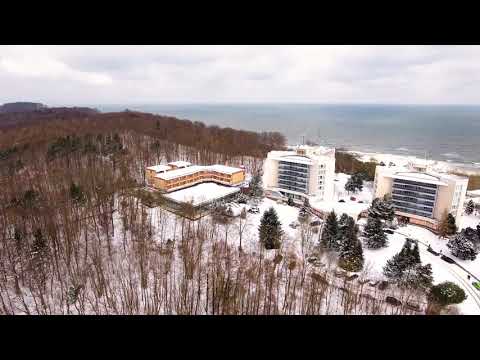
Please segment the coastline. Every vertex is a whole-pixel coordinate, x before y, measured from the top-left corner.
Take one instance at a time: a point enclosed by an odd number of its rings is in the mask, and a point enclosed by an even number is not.
[[[346,152],[352,154],[359,160],[363,162],[366,162],[374,160],[378,162],[383,162],[388,165],[391,161],[397,165],[405,165],[411,161],[425,161],[425,159],[417,156],[409,155],[388,154],[384,153],[370,152],[354,151],[346,150]],[[480,175],[480,164],[469,164],[431,159],[427,159],[427,163],[432,166],[432,170],[439,172],[458,172],[467,175]]]

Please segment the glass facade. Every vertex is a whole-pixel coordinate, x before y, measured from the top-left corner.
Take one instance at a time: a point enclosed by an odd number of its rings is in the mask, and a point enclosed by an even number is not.
[[[392,197],[395,209],[395,210],[424,217],[433,218],[433,213],[438,186],[435,184],[430,184],[401,179],[393,179],[392,193]]]
[[[287,162],[283,161],[279,161],[278,172],[278,187],[284,189],[298,192],[307,194],[308,192],[309,166],[310,165],[304,164]]]

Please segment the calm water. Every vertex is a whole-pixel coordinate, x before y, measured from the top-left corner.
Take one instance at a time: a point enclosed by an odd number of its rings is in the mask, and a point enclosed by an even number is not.
[[[285,135],[290,143],[301,143],[304,138],[325,145],[344,147],[350,150],[408,155],[425,156],[425,151],[429,158],[454,162],[474,164],[480,167],[480,106],[407,106],[385,105],[328,105],[306,104],[267,104],[257,105],[247,104],[217,105],[191,104],[177,105],[173,105],[95,106],[102,111],[120,111],[126,108],[153,113],[173,116],[184,119],[240,129],[260,131],[280,131]]]

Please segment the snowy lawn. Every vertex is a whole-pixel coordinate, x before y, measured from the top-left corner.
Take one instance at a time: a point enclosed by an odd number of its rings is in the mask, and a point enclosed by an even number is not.
[[[368,209],[372,200],[372,193],[373,183],[364,181],[362,191],[356,194],[352,193],[349,194],[345,189],[345,185],[351,175],[341,173],[337,173],[335,177],[334,188],[334,195],[332,201],[321,201],[316,199],[315,197],[310,200],[310,206],[319,210],[328,212],[335,210],[336,214],[339,215],[345,213],[356,219],[362,211]],[[355,197],[355,201],[350,200],[351,197]],[[346,202],[339,202],[339,200],[343,200]],[[363,203],[359,203],[359,201],[363,201]]]
[[[228,225],[220,225],[228,234],[228,243],[232,246],[238,247],[240,243],[239,229],[240,225],[244,226],[242,237],[242,249],[247,252],[258,252],[260,248],[258,237],[258,230],[263,213],[270,207],[274,207],[277,213],[284,232],[283,243],[283,253],[295,254],[298,258],[302,256],[301,250],[300,227],[294,229],[289,226],[290,222],[297,221],[299,209],[285,204],[279,204],[272,200],[265,198],[259,203],[259,214],[247,213],[247,218],[233,217]],[[388,234],[389,245],[385,248],[371,251],[364,246],[365,270],[370,280],[383,279],[383,267],[389,259],[399,252],[405,242],[405,236],[411,237],[431,246],[436,252],[441,250],[444,255],[451,256],[450,251],[446,246],[447,240],[438,238],[435,234],[426,229],[412,225],[397,228],[399,233]],[[425,245],[420,245],[420,256],[423,264],[431,263],[435,283],[446,281],[453,281],[464,289],[468,297],[458,308],[463,314],[480,314],[480,291],[473,289],[467,278],[466,273],[455,265],[449,264],[427,251]],[[334,209],[339,218],[343,212],[353,216],[369,207],[372,199],[372,183],[364,182],[364,188],[362,192],[353,196],[366,202],[361,204],[349,200],[350,196],[344,192],[344,185],[349,176],[344,174],[337,174],[334,202],[323,202],[311,200],[311,205],[328,211]],[[173,214],[164,211],[165,216],[158,218],[154,216],[154,225],[157,229],[156,235],[164,238],[174,238],[179,236],[181,219]],[[480,278],[480,256],[474,261],[465,261],[455,258],[458,263]],[[477,215],[463,216],[461,228],[469,226],[475,228],[480,221]],[[244,205],[234,206],[234,212],[237,216]],[[315,245],[318,241],[318,234],[312,234],[311,240]],[[366,223],[366,219],[361,219],[358,223],[361,227]],[[345,203],[337,203],[340,198],[345,200]],[[200,190],[195,192],[200,195]]]

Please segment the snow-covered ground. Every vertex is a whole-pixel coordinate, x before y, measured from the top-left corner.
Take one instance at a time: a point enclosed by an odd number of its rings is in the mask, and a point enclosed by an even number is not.
[[[247,252],[257,252],[260,248],[258,237],[258,229],[263,212],[272,207],[276,210],[284,232],[283,245],[284,252],[301,257],[302,253],[301,234],[301,227],[292,228],[288,225],[297,220],[299,209],[264,198],[259,204],[259,214],[247,213],[246,220],[238,217],[244,205],[233,206],[232,209],[236,217],[231,219],[230,223],[224,226],[224,230],[228,235],[228,244],[235,246],[240,245],[239,229],[243,227],[242,238],[242,249]],[[438,238],[435,234],[426,229],[412,225],[408,225],[399,228],[397,233],[388,235],[389,244],[386,248],[375,250],[370,250],[364,247],[365,264],[364,269],[372,280],[382,278],[383,267],[388,259],[399,252],[404,243],[406,236],[414,238],[425,244],[430,244],[433,249],[449,256],[450,251],[446,246],[447,240]],[[425,245],[420,245],[420,253],[423,264],[430,263],[432,267],[434,282],[453,281],[464,289],[469,298],[458,306],[461,313],[468,314],[480,314],[480,291],[474,289],[471,285],[472,280],[467,281],[467,273],[455,265],[447,263],[427,251]],[[328,211],[334,209],[338,216],[345,212],[352,216],[356,216],[360,212],[369,207],[372,199],[372,182],[364,182],[364,187],[361,193],[353,194],[357,201],[351,201],[349,196],[343,188],[350,175],[336,173],[335,192],[334,202],[323,202],[312,199],[311,206]],[[181,230],[181,218],[168,212],[166,216],[154,216],[154,226],[158,228],[155,233],[165,239],[178,237]],[[476,276],[480,279],[480,256],[474,261],[465,261],[454,258],[459,264]],[[463,217],[460,227],[464,228],[468,226],[475,228],[480,221],[480,216],[471,215]],[[311,242],[316,244],[318,240],[318,233],[311,233]],[[198,188],[193,192],[200,195],[208,193],[208,189],[199,193]],[[366,219],[359,220],[360,225],[365,223]],[[339,203],[338,199],[344,199],[346,203]],[[149,211],[159,211],[158,208]],[[358,199],[365,203],[358,203]]]
[[[391,162],[398,166],[404,166],[413,161],[414,162],[418,163],[426,160],[429,165],[431,166],[433,171],[441,172],[460,171],[467,174],[480,174],[480,164],[467,164],[445,161],[431,160],[414,156],[402,155],[387,154],[363,152],[354,151],[350,151],[350,153],[356,156],[360,160],[365,162],[374,160],[378,162],[383,162],[387,165]]]
[[[356,219],[359,214],[364,210],[368,209],[372,200],[373,182],[365,182],[361,192],[354,194],[348,194],[344,187],[351,175],[340,173],[335,174],[334,195],[332,201],[322,201],[318,200],[314,197],[310,199],[310,205],[316,209],[329,212],[333,210],[338,214],[346,213]],[[355,198],[355,200],[350,200],[351,196]],[[339,202],[339,200],[344,200],[344,202]],[[358,202],[362,200],[362,203]]]

